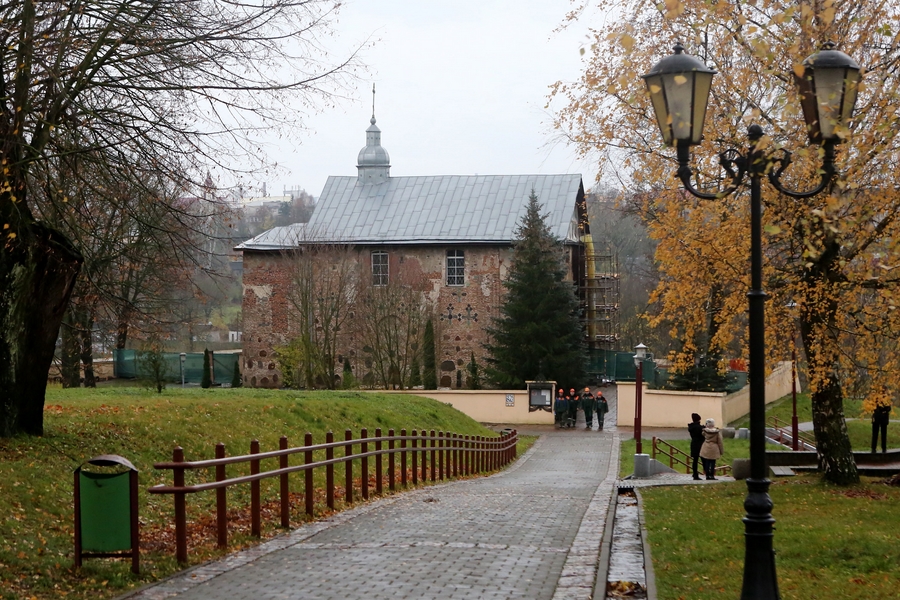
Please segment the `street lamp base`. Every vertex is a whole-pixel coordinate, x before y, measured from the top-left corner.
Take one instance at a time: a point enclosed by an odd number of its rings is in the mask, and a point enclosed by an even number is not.
[[[775,520],[771,513],[773,503],[768,493],[770,479],[747,479],[748,494],[744,503],[746,515],[743,521],[745,525],[745,552],[744,571],[741,600],[780,600],[775,565],[775,555],[773,547],[774,527]]]

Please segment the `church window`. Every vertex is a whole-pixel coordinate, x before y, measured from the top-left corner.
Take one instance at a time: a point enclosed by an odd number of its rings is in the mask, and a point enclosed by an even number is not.
[[[381,251],[375,251],[371,253],[372,277],[372,282],[373,286],[385,286],[388,284],[389,276],[389,270],[388,253]]]
[[[463,286],[465,281],[464,277],[465,267],[464,250],[453,249],[447,251],[447,286]]]

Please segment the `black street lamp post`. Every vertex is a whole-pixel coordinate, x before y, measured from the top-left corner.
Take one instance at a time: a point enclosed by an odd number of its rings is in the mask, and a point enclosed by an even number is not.
[[[792,450],[796,452],[799,450],[799,425],[797,411],[797,392],[796,381],[797,377],[796,364],[796,347],[792,339]]]
[[[642,434],[641,430],[642,424],[642,397],[643,375],[643,362],[647,355],[648,348],[642,342],[635,346],[634,362],[636,369],[635,406],[634,429],[634,437],[636,445],[636,454],[642,454]]]
[[[719,163],[728,175],[729,182],[726,188],[716,193],[705,193],[693,187],[689,147],[700,143],[712,78],[717,73],[696,58],[683,53],[683,46],[675,45],[674,54],[659,61],[644,78],[665,145],[676,147],[679,166],[677,175],[688,192],[702,199],[719,199],[737,191],[747,174],[750,182],[751,250],[751,286],[748,296],[751,476],[747,480],[748,494],[745,500],[745,560],[741,600],[771,600],[780,598],[777,581],[773,545],[773,519],[765,452],[765,368],[764,303],[767,296],[762,287],[761,212],[761,180],[765,176],[778,191],[796,199],[815,196],[830,187],[835,174],[834,161],[835,147],[841,140],[855,105],[860,72],[859,66],[847,55],[834,49],[834,44],[826,43],[821,50],[804,61],[802,76],[795,76],[810,142],[823,145],[824,155],[820,181],[813,190],[795,191],[784,188],[779,179],[791,161],[791,153],[768,154],[759,143],[764,131],[756,124],[748,128],[748,149],[744,155],[733,148],[719,154]]]

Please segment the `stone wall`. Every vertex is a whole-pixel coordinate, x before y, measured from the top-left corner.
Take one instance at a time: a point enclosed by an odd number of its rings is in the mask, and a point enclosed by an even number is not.
[[[380,246],[376,247],[358,247],[357,256],[361,273],[368,277],[371,272],[370,252],[375,249],[388,252],[391,279],[402,271],[421,276],[427,283],[427,296],[434,308],[434,322],[439,386],[449,388],[466,387],[467,367],[473,351],[479,364],[484,365],[483,344],[488,340],[484,328],[497,316],[503,289],[502,283],[509,267],[512,248],[500,246],[453,246],[465,252],[465,283],[461,286],[447,286],[446,281],[446,246]],[[280,387],[283,378],[273,355],[274,347],[288,343],[297,334],[288,300],[290,280],[288,257],[278,252],[244,251],[243,276],[243,312],[244,382],[249,387]],[[362,380],[368,370],[365,360],[350,360],[357,379]],[[359,357],[359,348],[345,348],[344,353],[352,358]]]
[[[686,428],[692,413],[696,412],[704,419],[713,418],[720,427],[742,418],[749,413],[749,386],[731,394],[724,393],[664,390],[648,389],[646,382],[642,388],[642,423],[644,427]],[[783,361],[776,364],[766,379],[765,394],[766,405],[773,402],[791,392],[791,362]],[[634,426],[635,398],[635,382],[617,382],[617,425],[630,427]]]
[[[290,282],[290,274],[286,268],[287,258],[276,252],[258,252],[244,251],[243,264],[243,292],[242,307],[243,357],[242,374],[245,387],[280,388],[282,377],[273,353],[273,348],[287,343],[295,334],[291,325],[290,311],[287,299],[287,292]]]

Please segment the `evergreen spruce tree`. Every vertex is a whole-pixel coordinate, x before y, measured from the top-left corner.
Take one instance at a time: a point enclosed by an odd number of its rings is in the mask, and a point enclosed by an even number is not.
[[[211,387],[212,383],[210,369],[210,354],[207,348],[204,351],[203,364],[203,368],[201,382],[201,387],[205,389]]]
[[[410,370],[410,377],[409,384],[411,388],[414,388],[422,385],[422,379],[420,366],[418,357],[414,357],[411,363]]]
[[[231,388],[238,388],[242,386],[242,380],[240,370],[240,360],[239,358],[235,360],[233,368],[233,372],[231,384]]]
[[[471,354],[470,362],[467,367],[467,380],[468,388],[472,390],[477,390],[481,388],[480,370],[475,358],[474,351]]]
[[[429,318],[426,324],[423,339],[423,381],[424,389],[431,390],[437,389],[436,353],[435,344],[434,331],[432,319]]]
[[[345,358],[343,363],[342,380],[342,385],[343,389],[351,389],[356,387],[356,382],[355,378],[353,374],[351,363],[349,358]]]
[[[485,375],[497,386],[503,388],[523,388],[527,380],[533,379],[540,373],[566,387],[581,387],[586,377],[586,356],[581,325],[578,316],[579,306],[572,283],[565,281],[567,270],[562,243],[553,236],[545,222],[536,193],[532,190],[526,212],[518,226],[512,262],[508,277],[504,284],[506,294],[500,312],[488,329],[492,341],[484,346],[489,354],[486,358]]]
[[[719,372],[719,355],[715,355],[701,357],[694,365],[681,372],[670,372],[665,387],[669,389],[708,392],[719,392],[728,391],[729,387],[734,384],[736,376],[728,372]]]

